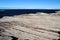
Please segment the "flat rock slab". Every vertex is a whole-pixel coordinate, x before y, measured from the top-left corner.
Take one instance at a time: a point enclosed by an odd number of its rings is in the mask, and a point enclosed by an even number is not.
[[[26,16],[22,15],[20,16],[8,17],[0,19],[0,35],[3,35],[1,36],[0,37],[0,39],[3,40],[13,40],[11,39],[16,38],[16,40],[58,40],[60,37],[59,36],[60,34],[57,33],[60,32],[60,18],[59,20],[60,16],[47,16],[49,15],[45,16],[40,15],[42,16],[32,15],[33,16],[28,16],[24,15]],[[11,37],[12,35],[13,37],[14,38]],[[3,36],[3,37],[2,38],[2,36]]]

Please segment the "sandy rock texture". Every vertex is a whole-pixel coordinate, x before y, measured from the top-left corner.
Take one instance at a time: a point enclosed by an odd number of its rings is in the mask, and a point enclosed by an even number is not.
[[[60,36],[59,32],[60,34],[60,15],[59,17],[60,12],[59,11],[57,15],[57,13],[53,14],[55,13],[50,14],[44,13],[39,13],[39,12],[35,14],[30,13],[32,14],[30,14],[18,15],[10,17],[7,17],[7,16],[0,19],[0,40],[15,40],[13,39],[18,40],[59,40]]]

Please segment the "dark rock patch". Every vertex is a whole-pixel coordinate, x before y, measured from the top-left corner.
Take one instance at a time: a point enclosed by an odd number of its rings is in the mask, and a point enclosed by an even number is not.
[[[18,40],[18,38],[17,37],[11,36],[12,38],[12,40]]]

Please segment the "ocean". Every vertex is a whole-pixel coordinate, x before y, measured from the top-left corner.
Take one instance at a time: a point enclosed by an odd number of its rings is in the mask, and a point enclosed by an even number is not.
[[[11,16],[24,14],[34,13],[41,12],[50,14],[51,13],[55,13],[56,11],[60,11],[60,9],[0,9],[0,18],[4,17],[5,16]]]

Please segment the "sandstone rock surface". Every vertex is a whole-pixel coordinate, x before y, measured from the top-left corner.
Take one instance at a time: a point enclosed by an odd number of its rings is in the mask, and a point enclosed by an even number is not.
[[[15,40],[58,40],[60,38],[59,35],[60,37],[59,31],[60,33],[60,16],[48,15],[47,13],[47,15],[43,13],[44,14],[39,15],[41,14],[34,14],[33,15],[31,14],[26,15],[28,14],[25,15],[21,15],[10,17],[4,17],[0,19],[0,40],[13,40],[15,37]]]

